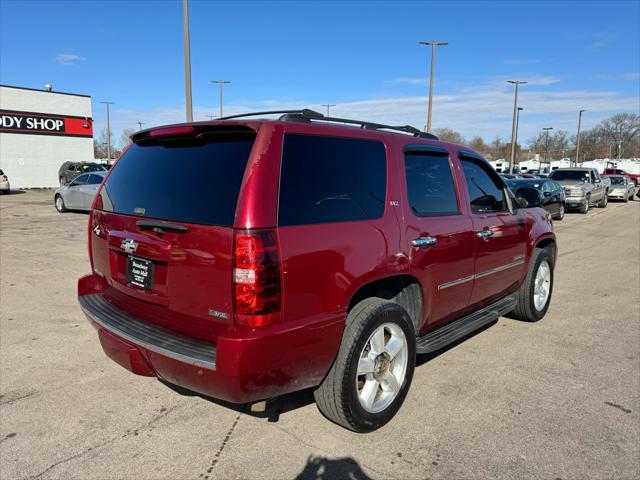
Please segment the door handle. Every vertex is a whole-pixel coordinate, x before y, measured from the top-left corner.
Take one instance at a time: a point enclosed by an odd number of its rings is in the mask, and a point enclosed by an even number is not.
[[[420,237],[413,240],[412,240],[411,244],[413,247],[422,248],[434,245],[437,243],[437,238],[429,236],[425,236],[427,237]]]
[[[491,236],[493,236],[494,232],[488,229],[485,229],[476,233],[477,237],[481,238],[486,241],[490,239]]]

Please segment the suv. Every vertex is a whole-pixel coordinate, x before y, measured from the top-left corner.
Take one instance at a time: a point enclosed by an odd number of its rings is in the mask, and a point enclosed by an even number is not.
[[[217,121],[160,127],[133,134],[132,143],[109,172],[98,193],[89,218],[88,245],[92,273],[78,280],[79,304],[96,329],[105,354],[130,371],[212,397],[236,403],[250,403],[313,387],[318,407],[327,418],[351,430],[365,432],[381,427],[397,413],[410,387],[417,354],[435,352],[506,314],[528,321],[539,321],[549,308],[557,248],[550,215],[541,208],[538,191],[522,188],[517,199],[484,158],[466,147],[442,142],[411,127],[396,127],[328,117],[304,109],[273,120],[243,120],[230,117]],[[165,171],[172,171],[172,182],[167,183]]]
[[[9,193],[10,191],[10,183],[7,175],[0,169],[0,193]]]
[[[59,169],[59,180],[60,186],[68,185],[76,178],[80,175],[85,173],[100,172],[104,172],[109,170],[100,164],[92,162],[79,162],[65,161]]]

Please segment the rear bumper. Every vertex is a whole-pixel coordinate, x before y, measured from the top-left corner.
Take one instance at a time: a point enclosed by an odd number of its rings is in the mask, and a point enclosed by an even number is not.
[[[8,182],[0,182],[0,191],[9,191],[10,189],[10,183]]]
[[[248,403],[315,386],[321,382],[331,366],[339,347],[344,327],[344,314],[337,313],[323,318],[286,322],[271,326],[254,329],[231,328],[218,337],[215,345],[182,335],[140,320],[117,308],[106,300],[101,293],[104,281],[98,275],[87,275],[78,281],[79,303],[85,314],[98,331],[100,342],[107,356],[128,370],[139,375],[157,377],[195,392],[234,403]]]

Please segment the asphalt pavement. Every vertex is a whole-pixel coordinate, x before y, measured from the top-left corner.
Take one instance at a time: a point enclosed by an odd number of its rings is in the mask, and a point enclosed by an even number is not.
[[[371,434],[354,434],[331,423],[320,414],[308,390],[267,404],[264,411],[234,408],[201,398],[176,392],[154,379],[134,376],[103,355],[95,330],[87,323],[76,301],[76,279],[89,271],[86,243],[88,215],[80,213],[57,214],[50,189],[0,196],[0,477],[4,479],[40,478],[81,479],[454,479],[640,479],[640,201],[610,204],[606,209],[593,208],[588,214],[567,214],[564,221],[555,222],[560,252],[551,307],[544,320],[533,325],[505,318],[435,357],[419,357],[411,391],[398,415],[386,426]]]

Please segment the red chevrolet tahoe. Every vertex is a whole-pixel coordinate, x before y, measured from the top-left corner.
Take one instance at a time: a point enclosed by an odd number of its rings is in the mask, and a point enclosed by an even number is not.
[[[402,404],[412,381],[417,354],[434,352],[507,314],[526,321],[541,320],[550,305],[557,246],[549,213],[539,207],[539,192],[519,188],[517,199],[482,156],[465,147],[443,142],[416,129],[325,117],[311,110],[288,111],[277,120],[247,120],[250,114],[217,121],[161,127],[138,132],[102,184],[89,217],[88,244],[92,273],[78,280],[79,304],[98,332],[101,345],[110,358],[135,374],[159,378],[168,383],[230,402],[249,403],[313,387],[317,404],[324,416],[350,430],[371,431],[391,420]]]

